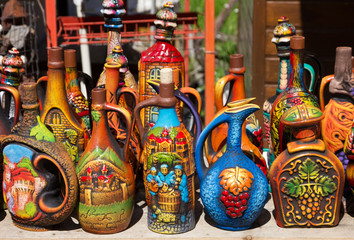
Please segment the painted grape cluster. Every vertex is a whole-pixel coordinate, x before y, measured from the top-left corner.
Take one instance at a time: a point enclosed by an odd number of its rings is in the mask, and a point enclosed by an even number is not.
[[[320,209],[320,202],[321,202],[323,198],[319,194],[315,194],[313,191],[311,194],[306,193],[302,196],[299,197],[298,203],[301,210],[302,215],[308,219],[311,220],[316,214]]]
[[[248,200],[250,196],[248,192],[245,192],[238,195],[237,196],[233,194],[226,190],[224,190],[221,196],[221,200],[226,208],[226,213],[229,217],[234,218],[240,217],[242,216],[244,211],[247,210],[248,206]]]

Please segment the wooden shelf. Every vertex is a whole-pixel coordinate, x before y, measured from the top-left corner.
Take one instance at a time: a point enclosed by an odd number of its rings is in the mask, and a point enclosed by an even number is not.
[[[118,239],[122,240],[127,239],[204,239],[223,239],[227,240],[248,239],[320,239],[354,239],[354,233],[353,229],[354,223],[354,218],[348,214],[345,213],[338,226],[333,228],[281,228],[277,226],[274,218],[272,212],[274,208],[272,198],[268,201],[265,208],[252,229],[235,232],[222,230],[212,226],[212,221],[205,214],[198,193],[196,195],[198,200],[196,204],[196,209],[197,223],[195,229],[186,233],[175,235],[166,235],[154,233],[147,228],[147,208],[144,200],[144,193],[139,191],[136,197],[137,201],[132,222],[129,228],[122,232],[114,234],[103,235],[91,234],[82,230],[77,220],[73,217],[58,225],[52,230],[44,232],[33,232],[20,229],[13,225],[10,215],[7,210],[0,212],[0,239]]]

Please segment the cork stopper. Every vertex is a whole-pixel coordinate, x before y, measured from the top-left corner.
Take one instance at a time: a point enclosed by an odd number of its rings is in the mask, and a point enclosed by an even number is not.
[[[48,49],[48,68],[60,68],[64,67],[63,54],[63,49],[59,47],[55,48],[52,48]]]
[[[92,91],[92,104],[97,105],[101,105],[105,103],[106,101],[106,89],[102,88],[94,88]]]
[[[350,47],[346,47],[342,46],[336,48],[336,52],[335,65],[334,74],[336,78],[341,79],[338,77],[343,75],[343,76],[348,73],[351,73],[352,69],[352,48]]]
[[[177,69],[178,73],[178,74],[174,74],[172,68],[164,68],[160,70],[160,93],[159,95],[163,98],[174,98],[174,86],[175,86],[173,77],[174,79],[174,77],[178,78],[175,80],[178,81],[179,75],[179,71]]]
[[[173,70],[170,68],[163,68],[162,70],[161,68],[160,74],[161,84],[168,84],[173,82]]]
[[[69,68],[73,68],[77,67],[76,54],[76,50],[74,49],[65,49],[64,52],[64,61],[66,69],[67,67]]]
[[[303,36],[292,36],[290,40],[290,48],[296,50],[300,50],[305,48],[305,37]]]
[[[231,55],[230,56],[230,65],[229,72],[232,73],[240,71],[243,67],[244,66],[243,63],[243,55],[241,54],[233,54]]]

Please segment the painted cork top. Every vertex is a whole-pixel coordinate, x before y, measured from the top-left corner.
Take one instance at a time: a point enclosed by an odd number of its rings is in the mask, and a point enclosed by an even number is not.
[[[290,38],[296,34],[296,30],[294,26],[290,23],[288,18],[284,16],[283,16],[278,19],[278,23],[274,29],[273,32],[274,36],[271,41],[276,45],[279,57],[280,56],[284,55],[288,55],[290,54],[289,50],[290,44]]]
[[[162,9],[158,11],[156,15],[157,18],[154,22],[156,29],[155,39],[165,41],[171,41],[173,37],[173,33],[175,28],[177,27],[177,22],[176,24],[177,19],[177,15],[174,11],[173,9],[174,5],[170,2],[166,2],[168,3],[164,4]]]

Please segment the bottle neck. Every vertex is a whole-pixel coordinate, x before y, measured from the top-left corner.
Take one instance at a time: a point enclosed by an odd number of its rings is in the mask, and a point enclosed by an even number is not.
[[[302,49],[297,50],[291,49],[290,54],[290,74],[288,83],[287,90],[306,90],[305,87],[303,79],[304,61],[304,50]]]
[[[60,68],[49,68],[48,71],[48,79],[46,95],[46,102],[49,100],[55,102],[59,101],[57,100],[59,99],[63,99],[60,101],[67,101],[67,98],[65,88],[64,69]]]
[[[78,76],[77,72],[77,68],[75,67],[66,67],[65,70],[65,82],[67,93],[77,92],[80,91],[79,83],[77,77]]]
[[[173,127],[177,127],[181,125],[181,124],[178,118],[176,111],[174,107],[170,108],[159,108],[159,113],[158,118],[153,128],[158,127],[164,127],[168,128]]]
[[[280,56],[279,66],[279,70],[278,85],[276,91],[277,96],[279,94],[285,90],[287,86],[289,77],[289,56]]]

